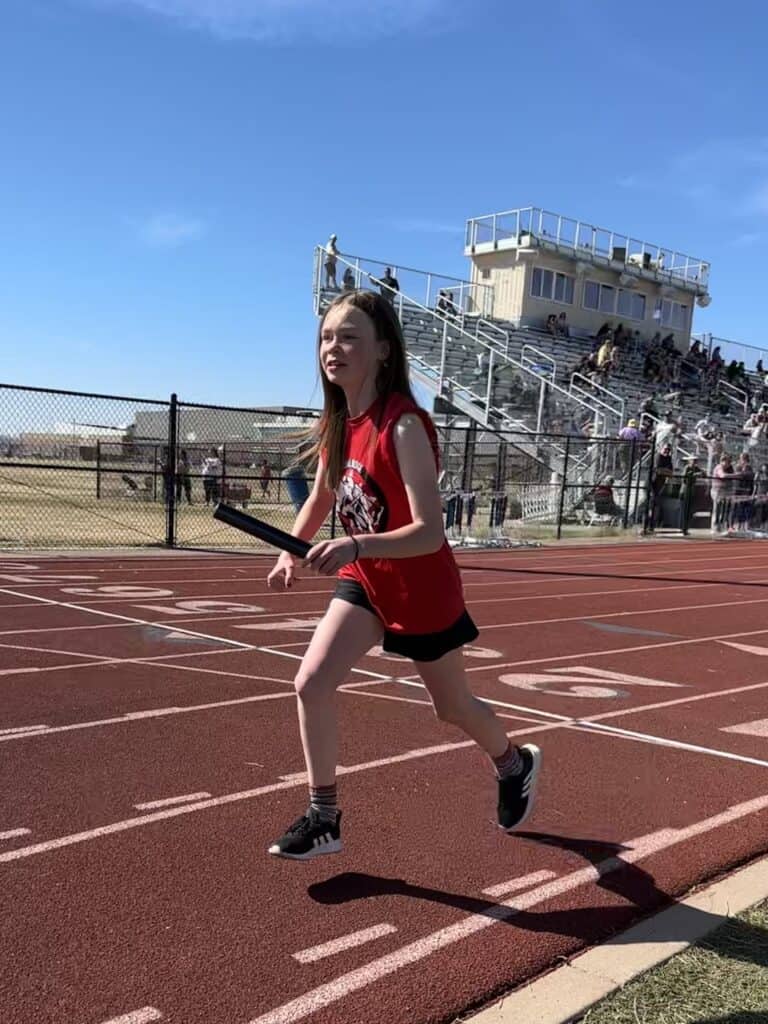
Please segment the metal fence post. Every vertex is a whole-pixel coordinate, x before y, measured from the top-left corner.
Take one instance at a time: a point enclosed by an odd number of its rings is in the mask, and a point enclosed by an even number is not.
[[[101,443],[98,438],[96,441],[96,499],[100,501],[101,495]]]
[[[170,399],[168,427],[168,434],[167,465],[164,475],[163,484],[166,501],[166,547],[174,548],[176,541],[176,472],[177,450],[177,427],[178,405],[177,394],[173,393]]]
[[[570,449],[571,438],[569,434],[566,439],[563,468],[563,473],[559,501],[557,524],[557,539],[560,540],[562,535],[562,524],[565,496],[567,484],[567,477]]]
[[[157,446],[156,443],[153,447],[153,465],[152,472],[153,494],[153,501],[157,501],[157,467],[158,463],[157,454]]]

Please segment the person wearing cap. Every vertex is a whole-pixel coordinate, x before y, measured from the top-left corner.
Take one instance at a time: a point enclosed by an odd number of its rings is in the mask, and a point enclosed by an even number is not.
[[[632,458],[632,447],[636,445],[644,440],[643,434],[639,428],[637,420],[633,418],[628,420],[626,426],[622,427],[618,435],[619,439],[626,443],[621,445],[620,453],[622,466],[625,472],[629,469],[630,462]]]

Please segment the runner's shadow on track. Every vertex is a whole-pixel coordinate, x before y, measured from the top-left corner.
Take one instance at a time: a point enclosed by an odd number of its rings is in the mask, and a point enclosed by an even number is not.
[[[308,894],[316,903],[335,905],[386,896],[398,896],[441,904],[470,914],[483,916],[525,931],[556,934],[575,938],[590,944],[627,928],[648,913],[675,905],[675,899],[658,887],[653,877],[645,870],[620,858],[630,847],[598,840],[560,836],[533,832],[516,832],[515,837],[558,847],[579,855],[600,872],[594,883],[621,898],[622,905],[575,907],[563,910],[537,911],[534,904],[556,897],[546,895],[547,883],[541,887],[544,891],[529,909],[525,907],[527,892],[522,891],[509,899],[517,905],[509,906],[484,898],[436,889],[399,879],[356,872],[345,872],[308,887]],[[723,922],[719,916],[690,907],[681,907],[664,933],[655,935],[655,940],[668,942],[689,941],[691,927],[712,930]],[[733,942],[727,954],[733,958],[768,967],[768,945],[765,932],[742,922],[733,922],[739,929],[748,931],[752,941]],[[763,938],[762,944],[754,942],[756,932]]]

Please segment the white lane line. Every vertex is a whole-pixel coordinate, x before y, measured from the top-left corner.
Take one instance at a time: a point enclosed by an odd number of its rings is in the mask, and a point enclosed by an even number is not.
[[[360,946],[376,939],[396,932],[397,928],[393,924],[383,923],[341,937],[323,944],[294,953],[292,957],[301,964],[311,963],[343,951]]]
[[[7,588],[0,588],[0,592],[15,597],[24,597],[43,604],[67,608],[93,615],[160,629],[167,629],[167,623],[151,621],[92,608],[70,602],[59,601],[34,595],[29,595],[17,592]],[[175,631],[197,639],[202,639],[219,643],[242,649],[252,649],[251,645],[234,640],[177,627]]]
[[[150,1024],[150,1022],[158,1021],[163,1019],[162,1013],[154,1007],[147,1006],[105,1021],[101,1024]]]
[[[135,809],[142,811],[151,810],[188,803],[210,798],[212,795],[208,792],[199,792],[134,804]]]
[[[0,729],[0,737],[26,734],[43,730],[47,730],[49,727],[44,724],[39,724],[35,725],[24,726]]]
[[[335,1003],[385,977],[396,972],[497,923],[510,920],[518,913],[591,883],[623,866],[660,852],[694,837],[701,835],[768,808],[768,795],[730,807],[722,813],[680,829],[670,829],[623,842],[621,855],[573,872],[490,908],[488,914],[472,914],[454,924],[436,931],[401,948],[342,975],[268,1012],[250,1020],[247,1024],[292,1024]]]
[[[73,723],[32,731],[10,732],[6,734],[0,734],[0,742],[5,742],[74,731],[121,724],[148,719],[177,715],[266,701],[290,698],[294,698],[293,690],[276,693],[262,694],[228,700],[195,705],[169,707],[128,712],[122,715],[104,719]]]
[[[768,768],[768,761],[741,755],[737,753],[687,743],[670,738],[625,729],[621,727],[602,724],[605,719],[623,716],[716,698],[768,687],[768,681],[722,691],[718,691],[616,710],[582,718],[578,718],[486,697],[477,698],[490,705],[523,713],[535,720],[551,720],[559,726],[583,732],[597,731],[620,738],[629,739],[665,747],[693,752]],[[349,691],[358,696],[382,697],[386,695],[356,689]],[[423,683],[400,680],[403,685],[415,688],[426,689]],[[517,715],[505,717],[517,717],[528,720]]]
[[[483,894],[496,898],[514,892],[518,892],[532,887],[538,884],[557,877],[554,871],[546,870],[542,870],[530,874],[509,880],[487,888],[482,890]]]
[[[567,728],[586,732],[597,731],[614,737],[637,741],[672,749],[683,750],[761,767],[768,768],[768,761],[750,757],[727,751],[692,744],[668,738],[625,729],[596,722],[577,722]]]
[[[306,777],[302,774],[299,778],[282,781],[197,802],[148,813],[140,816],[122,820],[93,829],[63,836],[47,841],[0,853],[0,864],[23,859],[39,854],[83,843],[137,828],[160,821],[251,799],[304,785]],[[465,740],[412,750],[396,755],[338,769],[338,775],[353,774],[391,765],[429,757],[475,746],[474,740]],[[560,724],[550,724],[509,733],[511,737],[523,734],[527,735],[559,728]]]
[[[751,735],[763,737],[768,737],[768,719],[762,719],[722,728],[721,731],[728,733]]]
[[[16,829],[0,832],[0,840],[8,840],[30,834],[31,829],[23,828],[18,828]]]
[[[530,595],[526,594],[506,595],[501,599],[491,599],[506,603],[544,601],[551,602],[558,599],[609,596],[624,594],[664,593],[686,589],[698,589],[721,586],[717,583],[689,583],[664,587],[637,587],[590,591],[583,591]],[[169,603],[167,620],[159,620],[164,624],[173,622],[186,623],[195,623],[218,620],[228,622],[250,617],[267,620],[272,616],[285,616],[285,609],[257,612],[230,611],[224,610],[204,614],[180,613],[173,607],[180,599],[175,598],[158,599],[156,607],[159,612],[163,599]],[[18,628],[0,631],[0,636],[78,630],[95,630],[128,628],[133,624],[117,622],[72,626],[53,626],[30,629]],[[258,597],[262,599],[277,596],[258,591],[217,594],[216,599]],[[492,582],[464,583],[465,590],[471,587],[496,588],[510,588],[510,581]],[[110,598],[106,600],[83,602],[85,607],[113,603],[126,604],[126,598]],[[307,596],[333,593],[326,590],[315,591],[303,590],[299,596]],[[3,608],[23,608],[35,607],[28,603],[0,605]],[[296,614],[307,615],[322,615],[325,609],[311,609]],[[211,595],[195,595],[180,600],[187,601],[209,599]],[[543,581],[547,584],[567,580],[565,578]],[[484,599],[470,599],[469,604],[482,603]],[[520,583],[515,582],[515,589],[519,589]]]
[[[99,662],[104,660],[104,656],[90,653],[84,653],[54,649],[25,645],[6,643],[0,643],[0,649],[20,650],[27,652],[41,653],[63,655],[75,658],[80,658]]]

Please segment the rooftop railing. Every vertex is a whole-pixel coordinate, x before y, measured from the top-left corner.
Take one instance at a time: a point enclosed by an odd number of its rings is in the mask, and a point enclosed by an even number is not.
[[[569,255],[607,264],[618,263],[640,276],[645,274],[672,284],[677,283],[693,287],[701,294],[707,293],[710,264],[667,247],[658,245],[539,208],[527,207],[470,219],[467,223],[465,246],[470,251],[486,245],[505,248],[544,246],[563,252]]]

